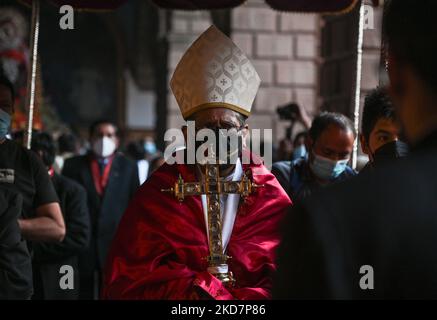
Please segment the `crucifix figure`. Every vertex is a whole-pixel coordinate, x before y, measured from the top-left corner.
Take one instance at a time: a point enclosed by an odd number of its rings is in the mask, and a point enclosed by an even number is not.
[[[225,254],[222,238],[222,231],[221,208],[220,195],[227,194],[239,194],[243,200],[257,188],[262,187],[262,185],[258,185],[252,182],[244,172],[241,181],[226,181],[220,177],[220,168],[218,164],[205,164],[204,167],[205,180],[200,182],[185,182],[180,175],[173,188],[167,189],[162,189],[163,192],[171,192],[181,203],[186,196],[195,196],[206,195],[207,203],[207,230],[209,237],[209,256],[204,258],[207,259],[209,267],[208,269],[212,274],[226,285],[231,287],[236,283],[232,273],[228,268],[227,260],[231,258]]]

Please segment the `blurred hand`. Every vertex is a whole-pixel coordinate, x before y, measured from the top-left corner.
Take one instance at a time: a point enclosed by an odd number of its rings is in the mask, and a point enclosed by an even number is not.
[[[308,114],[305,107],[301,104],[297,104],[298,108],[298,119],[304,126],[307,130],[311,127],[312,119]]]

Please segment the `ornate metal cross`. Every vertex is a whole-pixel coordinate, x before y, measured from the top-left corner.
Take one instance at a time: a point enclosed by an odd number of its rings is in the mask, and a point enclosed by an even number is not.
[[[252,182],[244,172],[241,181],[226,181],[220,177],[220,172],[219,165],[205,164],[205,179],[201,182],[184,182],[180,174],[173,188],[160,190],[172,194],[181,202],[188,196],[193,196],[206,195],[207,203],[207,208],[209,243],[209,256],[206,258],[208,262],[210,272],[227,286],[233,286],[235,282],[232,274],[229,270],[227,262],[230,257],[223,253],[221,210],[220,195],[227,194],[239,194],[243,200],[257,188],[262,187],[262,185],[258,185]]]

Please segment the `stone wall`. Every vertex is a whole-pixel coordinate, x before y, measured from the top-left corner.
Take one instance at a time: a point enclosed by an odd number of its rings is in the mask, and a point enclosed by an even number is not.
[[[285,128],[289,125],[288,121],[281,121],[276,113],[276,107],[293,101],[303,104],[308,111],[312,113],[316,112],[318,104],[317,99],[318,94],[319,16],[314,14],[281,13],[273,10],[262,1],[248,1],[246,4],[233,10],[232,15],[232,37],[235,43],[246,52],[260,75],[262,81],[249,122],[250,127],[263,129],[268,128],[273,129],[273,139],[276,143],[285,136]]]
[[[338,16],[332,16],[324,18],[321,38],[322,46],[322,60],[320,86],[320,93],[322,100],[322,108],[332,111],[338,111],[344,113],[352,118],[354,110],[354,98],[356,77],[357,32],[358,28],[359,8],[358,5],[353,11],[347,14]],[[379,84],[380,80],[379,68],[380,62],[381,32],[382,8],[377,8],[367,7],[365,14],[366,20],[363,35],[362,75],[361,80],[361,111],[364,97],[368,92]]]
[[[319,31],[319,16],[312,14],[301,14],[283,13],[272,10],[262,1],[251,0],[231,11],[231,36],[233,40],[247,55],[254,65],[262,80],[261,86],[254,104],[249,124],[252,128],[267,129],[273,129],[273,139],[275,143],[285,136],[285,128],[289,125],[287,121],[280,121],[276,113],[276,107],[292,101],[296,101],[302,104],[312,113],[316,112],[318,105],[318,91]],[[182,55],[194,39],[212,23],[209,12],[203,11],[195,12],[181,11],[174,11],[172,18],[172,31],[170,35],[169,70],[169,79]],[[169,90],[169,127],[180,126],[183,122],[175,99]]]
[[[337,16],[331,16],[323,18],[323,24],[321,40],[322,46],[322,59],[320,83],[321,109],[332,111],[342,112],[354,120],[357,49],[359,14],[359,5],[348,14]],[[380,70],[382,7],[370,7],[371,1],[365,1],[363,41],[362,68],[360,95],[359,120],[359,131],[361,127],[361,122],[364,100],[367,93],[379,85],[383,80]],[[358,165],[359,169],[367,161],[367,157],[363,155],[359,145],[358,150]]]
[[[179,61],[185,52],[196,38],[212,24],[212,20],[208,11],[187,11],[173,10],[171,18],[171,31],[168,37],[169,44],[168,63],[168,80],[170,80]],[[178,105],[171,91],[169,83],[168,85],[168,108],[169,108],[167,124],[168,128],[180,128],[184,123]]]

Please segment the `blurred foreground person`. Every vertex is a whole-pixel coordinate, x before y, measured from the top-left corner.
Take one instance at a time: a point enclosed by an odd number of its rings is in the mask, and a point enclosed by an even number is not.
[[[79,274],[78,255],[86,249],[89,243],[90,233],[90,219],[87,206],[87,198],[85,189],[74,181],[56,173],[53,168],[55,156],[55,145],[50,135],[43,132],[36,132],[32,138],[32,145],[31,149],[40,156],[48,171],[59,199],[67,231],[65,237],[61,243],[37,243],[33,245],[34,253],[33,258],[34,282],[34,299],[57,300],[71,300],[78,299],[79,295]],[[62,266],[68,266],[72,268],[73,276],[73,287],[66,289],[60,288],[60,271]]]
[[[394,159],[404,157],[408,155],[409,148],[407,144],[400,139],[400,125],[396,119],[395,109],[386,89],[381,87],[372,91],[366,96],[363,108],[362,127],[360,138],[361,145],[363,152],[369,156],[369,163],[359,172],[362,173],[377,166],[389,163]]]
[[[6,77],[0,74],[0,186],[19,193],[23,196],[23,204],[21,218],[18,220],[23,237],[27,240],[38,242],[62,241],[65,235],[65,227],[58,199],[45,167],[37,155],[17,143],[6,138],[11,122],[11,118],[14,111],[14,93],[13,86]]]
[[[134,141],[128,144],[126,150],[126,155],[136,162],[138,171],[139,184],[141,185],[145,182],[148,177],[150,173],[149,171],[150,167],[149,161],[146,159],[146,155],[145,144],[142,140],[137,140],[139,141]]]
[[[306,158],[308,157],[308,153],[305,144],[308,138],[308,133],[307,131],[303,131],[298,133],[295,137],[293,141],[293,150],[291,158],[291,162],[297,160],[301,158]]]
[[[286,129],[286,137],[279,142],[279,147],[277,153],[277,157],[273,159],[275,162],[284,161],[295,160],[303,155],[306,155],[305,149],[301,147],[300,143],[305,135],[305,133],[311,126],[312,121],[312,117],[308,114],[304,105],[296,103],[290,103],[283,106],[277,108],[277,112],[281,120],[286,120],[291,122],[291,126]],[[295,137],[293,142],[291,138],[293,129],[297,123],[304,127],[304,131],[299,132]]]
[[[301,200],[309,196],[313,192],[321,187],[350,178],[357,174],[348,165],[356,134],[351,121],[344,115],[336,113],[323,112],[314,119],[307,138],[306,145],[308,152],[308,158],[300,157],[294,161],[284,161],[273,164],[272,171],[286,192],[293,201]]]
[[[17,221],[21,217],[22,203],[22,199],[21,195],[0,187],[0,300],[13,299],[30,299],[33,293],[32,278],[32,269],[31,258],[25,240],[22,239],[21,232]]]
[[[111,250],[103,294],[105,299],[267,299],[271,297],[272,275],[275,270],[275,252],[280,240],[278,226],[291,203],[275,178],[261,162],[242,163],[241,159],[249,132],[245,119],[249,114],[260,80],[253,66],[231,40],[212,25],[193,43],[177,66],[171,82],[171,87],[179,104],[184,119],[195,123],[194,131],[212,132],[216,140],[225,128],[238,141],[237,145],[226,150],[224,163],[207,166],[198,158],[191,164],[184,163],[164,164],[143,184],[124,215]],[[206,182],[212,178],[211,194],[189,195],[181,202],[172,194],[161,190],[173,187],[179,177],[187,182]],[[243,174],[260,186],[243,201],[238,191],[219,194],[212,187],[241,181]],[[211,95],[207,93],[210,70],[228,68],[233,75],[233,81],[226,80],[223,73],[217,71],[217,87],[213,86]],[[185,129],[188,158],[205,145],[189,148],[192,142],[189,129]],[[242,92],[225,96],[218,85],[233,86],[229,92]],[[236,157],[234,164],[229,161],[230,154]],[[197,67],[192,69],[194,60]]]
[[[63,166],[66,160],[74,156],[78,155],[79,151],[79,143],[75,135],[69,133],[61,134],[57,140],[58,148],[58,153],[55,158],[55,161],[53,165],[53,169],[58,173],[62,173]]]
[[[413,147],[409,156],[392,164],[331,187],[310,198],[290,214],[288,222],[285,226],[286,238],[280,251],[279,268],[274,293],[274,298],[382,299],[437,299],[437,165],[437,61],[435,57],[437,50],[437,25],[435,17],[437,2],[433,0],[414,1],[410,0],[385,0],[384,19],[384,39],[387,49],[387,66],[390,82],[389,91],[408,143]],[[338,201],[338,195],[342,196],[342,201]]]
[[[76,181],[84,187],[87,193],[88,207],[91,220],[91,239],[89,248],[80,256],[79,264],[80,282],[80,299],[95,299],[99,297],[103,269],[111,243],[118,227],[119,222],[129,202],[139,185],[138,173],[136,164],[117,151],[119,145],[118,128],[111,121],[100,120],[90,126],[90,141],[92,148],[88,154],[67,159],[64,165],[63,174]]]

